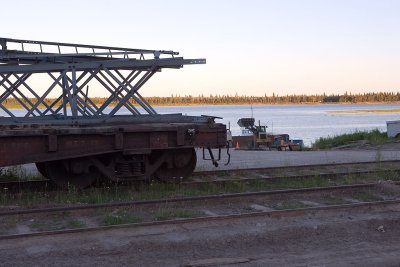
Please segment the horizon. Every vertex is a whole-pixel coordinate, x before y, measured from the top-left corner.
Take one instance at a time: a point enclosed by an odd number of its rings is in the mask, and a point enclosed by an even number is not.
[[[351,0],[327,1],[268,1],[254,0],[245,2],[224,0],[218,1],[186,2],[182,0],[144,2],[117,0],[110,5],[106,0],[100,0],[95,3],[72,0],[67,3],[60,3],[44,0],[34,2],[23,0],[17,3],[10,1],[3,3],[3,12],[0,20],[4,26],[2,37],[22,39],[76,43],[150,49],[161,49],[178,51],[185,58],[207,58],[207,65],[187,66],[180,70],[164,70],[149,81],[139,92],[144,96],[167,97],[172,94],[185,95],[204,94],[265,96],[274,94],[287,95],[343,94],[347,92],[353,94],[380,92],[399,92],[400,80],[398,76],[400,57],[398,50],[400,43],[400,2],[392,0],[374,1]],[[93,93],[102,97],[102,91],[94,86]],[[6,11],[18,9],[19,19],[15,20],[15,13]],[[62,19],[67,14],[74,14],[73,19]],[[38,80],[36,90],[42,90]]]

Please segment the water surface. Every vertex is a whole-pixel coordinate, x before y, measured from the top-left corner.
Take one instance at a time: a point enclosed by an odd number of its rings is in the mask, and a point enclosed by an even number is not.
[[[226,106],[194,106],[172,107],[156,107],[157,112],[162,113],[181,113],[191,115],[210,115],[222,117],[222,120],[216,120],[228,124],[229,122],[233,135],[240,135],[241,131],[237,123],[238,119],[242,117],[254,117],[257,124],[259,119],[262,125],[267,125],[271,133],[287,133],[293,138],[302,138],[307,146],[318,138],[331,136],[358,131],[378,129],[382,131],[386,131],[386,121],[396,120],[400,120],[400,113],[394,112],[384,113],[386,112],[342,112],[346,111],[373,110],[395,110],[400,108],[400,104],[321,104],[319,105],[256,105],[252,106],[248,105]]]
[[[269,131],[276,134],[285,133],[289,134],[291,138],[302,138],[307,146],[318,138],[331,136],[358,131],[378,129],[382,131],[386,131],[386,121],[400,120],[400,104],[321,104],[317,105],[229,105],[195,106],[157,106],[153,108],[160,114],[171,113],[180,113],[190,115],[208,115],[222,117],[223,119],[216,121],[230,125],[233,135],[241,135],[241,130],[237,123],[238,119],[244,117],[254,117],[257,124],[259,120],[262,125],[268,125]],[[359,112],[364,110],[392,110],[396,112]],[[27,111],[12,110],[15,114],[20,113],[22,117]],[[8,116],[5,112],[0,109],[0,116]],[[123,110],[118,114],[124,114]]]

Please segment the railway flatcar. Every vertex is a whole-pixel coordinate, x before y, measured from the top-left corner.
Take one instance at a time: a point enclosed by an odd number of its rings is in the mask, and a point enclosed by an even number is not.
[[[213,156],[213,149],[221,150],[226,144],[226,125],[216,122],[216,116],[188,116],[180,114],[159,114],[142,96],[139,91],[152,76],[163,69],[178,69],[186,65],[207,63],[205,59],[183,59],[178,52],[163,50],[149,50],[89,45],[0,38],[0,167],[22,164],[35,163],[40,173],[61,186],[73,185],[82,188],[89,186],[99,179],[124,180],[142,180],[156,178],[165,181],[174,181],[184,179],[192,173],[196,165],[196,147],[201,147],[206,150],[213,164],[217,166],[218,157]],[[106,96],[100,103],[95,96],[100,92]]]

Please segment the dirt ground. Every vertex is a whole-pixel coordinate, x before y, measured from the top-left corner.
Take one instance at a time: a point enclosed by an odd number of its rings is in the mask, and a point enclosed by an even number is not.
[[[250,219],[149,227],[124,228],[105,231],[10,240],[0,240],[0,266],[247,266],[400,266],[400,206],[393,206],[388,210],[356,210],[345,212],[320,212],[296,217],[280,218],[259,217]],[[374,161],[400,159],[400,144],[371,148],[361,146],[332,151],[281,152],[277,151],[232,151],[232,163],[230,167],[221,165],[222,169],[231,168],[304,165],[313,163],[318,164],[341,162]],[[212,169],[211,162],[200,160],[196,170]],[[223,163],[227,157],[223,154]],[[199,150],[198,157],[202,158]]]
[[[188,223],[181,225],[167,225],[152,227],[141,227],[75,234],[0,241],[1,266],[400,266],[400,206],[392,206],[388,209],[360,210],[333,212],[317,212],[295,217],[277,218],[262,217],[203,223]]]

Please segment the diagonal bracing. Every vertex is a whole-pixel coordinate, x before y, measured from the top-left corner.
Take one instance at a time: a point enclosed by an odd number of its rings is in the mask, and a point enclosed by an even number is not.
[[[204,64],[206,59],[185,59],[181,57],[176,57],[179,53],[167,50],[154,50],[125,48],[37,41],[0,38],[0,108],[3,112],[0,115],[10,117],[17,123],[22,116],[26,119],[33,118],[46,118],[51,117],[61,120],[101,119],[106,120],[117,115],[139,116],[144,115],[156,116],[157,113],[142,96],[139,91],[154,74],[165,68],[180,68],[187,64]],[[105,98],[100,104],[91,92],[101,89]],[[46,80],[50,82],[46,86],[40,81]],[[8,108],[12,102],[14,108]]]

